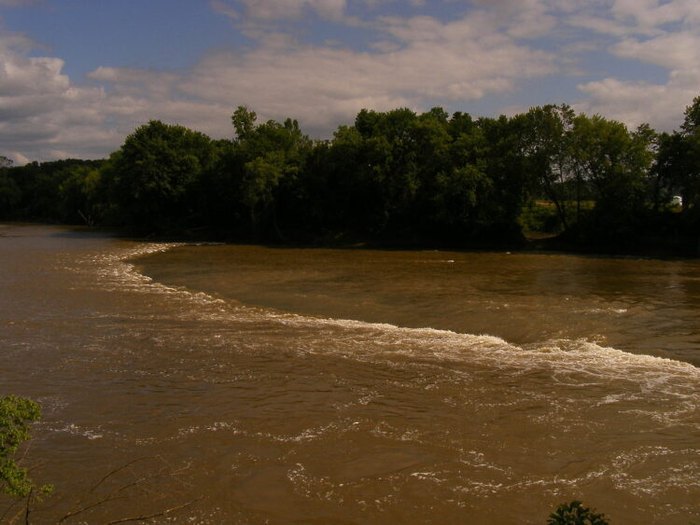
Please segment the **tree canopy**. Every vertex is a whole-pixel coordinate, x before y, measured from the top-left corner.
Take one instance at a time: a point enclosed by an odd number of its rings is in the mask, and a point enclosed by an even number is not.
[[[379,242],[466,246],[520,242],[531,231],[558,235],[570,245],[601,249],[675,243],[681,249],[696,250],[700,219],[700,96],[687,108],[678,132],[658,134],[646,124],[634,130],[602,116],[578,113],[566,105],[544,105],[510,117],[476,118],[460,111],[451,115],[439,107],[420,114],[406,107],[387,111],[361,109],[352,124],[339,126],[330,140],[312,141],[292,118],[259,122],[257,112],[240,105],[231,115],[231,139],[215,140],[182,126],[152,121],[136,129],[106,161],[61,161],[15,167],[4,157],[0,158],[0,217],[122,226],[139,233],[174,234],[202,232],[218,239],[299,242],[371,240]]]
[[[146,231],[155,230],[166,230],[187,220],[195,211],[195,204],[192,199],[202,175],[214,161],[212,142],[206,135],[178,125],[170,125],[157,121],[151,121],[128,136],[120,149],[111,156],[104,172],[108,179],[110,203],[117,208],[114,220],[135,229]]]

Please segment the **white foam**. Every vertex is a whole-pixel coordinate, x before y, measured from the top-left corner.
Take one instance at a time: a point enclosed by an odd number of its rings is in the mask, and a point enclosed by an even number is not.
[[[183,300],[189,303],[193,302],[200,306],[216,306],[214,313],[221,313],[222,307],[227,304],[224,300],[203,292],[192,291],[182,287],[169,286],[156,282],[151,278],[139,272],[132,261],[141,257],[164,252],[180,246],[184,246],[184,243],[149,243],[134,246],[112,252],[101,252],[97,254],[89,255],[72,263],[69,267],[74,271],[81,273],[96,273],[99,278],[99,285],[104,291],[115,292],[156,293],[160,295],[165,295],[175,300]]]
[[[602,378],[628,380],[635,379],[640,381],[648,391],[657,391],[669,386],[675,387],[679,379],[690,382],[696,389],[700,384],[700,370],[688,363],[660,357],[626,352],[585,340],[558,339],[522,346],[512,344],[498,337],[487,335],[466,334],[431,328],[409,328],[383,323],[370,323],[354,320],[313,318],[305,316],[269,312],[268,319],[290,326],[310,328],[337,328],[343,331],[357,333],[374,342],[397,353],[402,353],[424,358],[430,356],[449,361],[469,359],[501,366],[552,368],[553,381],[566,382],[571,374],[588,375],[593,381]]]
[[[362,358],[371,355],[376,358],[383,354],[443,362],[467,362],[524,373],[534,370],[545,370],[551,373],[552,382],[564,385],[575,384],[582,388],[597,384],[601,381],[636,383],[644,394],[655,395],[661,394],[685,397],[688,408],[700,406],[700,370],[691,364],[666,358],[626,352],[586,340],[556,339],[520,346],[488,334],[466,334],[431,328],[410,328],[384,323],[373,323],[348,319],[320,318],[256,307],[234,306],[220,298],[204,293],[158,283],[138,272],[131,259],[162,252],[184,245],[180,243],[149,243],[107,253],[89,256],[77,266],[84,271],[97,271],[103,285],[108,289],[141,293],[154,293],[201,307],[185,309],[195,318],[216,318],[241,323],[266,323],[279,325],[295,330],[301,346],[309,352],[335,352],[348,357]],[[625,313],[616,309],[615,314]]]
[[[94,440],[103,438],[104,434],[100,431],[93,430],[82,427],[73,423],[67,423],[66,425],[60,428],[52,428],[49,430],[56,432],[61,432],[70,434],[76,436],[84,437],[90,440]]]
[[[663,446],[643,446],[631,451],[627,451],[617,456],[612,463],[613,471],[611,477],[617,487],[642,497],[661,494],[671,490],[696,491],[700,486],[700,478],[698,474],[700,470],[700,449],[693,449],[673,450]],[[643,468],[648,462],[654,465],[654,469]]]

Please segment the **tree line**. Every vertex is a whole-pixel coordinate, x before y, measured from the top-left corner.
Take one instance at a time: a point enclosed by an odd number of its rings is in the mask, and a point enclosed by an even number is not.
[[[67,160],[15,167],[4,157],[0,157],[0,219],[35,220],[117,227],[139,234],[184,235],[223,240],[298,243],[338,243],[359,241],[459,247],[521,243],[526,233],[549,233],[568,247],[635,250],[661,248],[696,254],[700,245],[700,99],[695,98],[677,132],[660,134],[645,124],[632,131],[618,121],[576,112],[568,105],[545,105],[511,117],[475,118],[461,111],[450,115],[439,107],[420,114],[405,108],[382,112],[362,109],[351,125],[341,125],[330,140],[311,140],[294,120],[258,122],[256,112],[241,105],[232,115],[232,139],[219,141],[182,126],[153,121],[137,128],[109,158],[95,161]]]

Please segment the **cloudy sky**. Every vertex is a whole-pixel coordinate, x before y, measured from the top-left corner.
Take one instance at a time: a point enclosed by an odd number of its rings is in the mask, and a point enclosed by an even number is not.
[[[0,0],[0,153],[19,163],[70,157],[102,158],[119,147],[128,133],[152,118],[181,124],[219,138],[232,136],[230,116],[237,105],[246,105],[264,119],[298,118],[304,131],[316,138],[329,137],[338,125],[351,123],[360,108],[386,110],[405,106],[420,112],[434,106],[479,116],[511,114],[545,103],[568,103],[587,113],[598,113],[634,126],[646,121],[660,131],[678,128],[685,108],[700,91],[700,0]]]

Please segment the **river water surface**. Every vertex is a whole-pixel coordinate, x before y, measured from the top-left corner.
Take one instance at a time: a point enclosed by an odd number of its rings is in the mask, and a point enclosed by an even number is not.
[[[700,262],[532,254],[298,249],[245,246],[142,243],[52,227],[0,225],[0,392],[30,396],[42,404],[43,416],[25,460],[36,482],[55,484],[55,494],[33,505],[33,522],[100,523],[151,515],[157,523],[306,523],[367,524],[407,523],[541,524],[559,503],[581,498],[618,524],[698,524],[700,515]],[[6,521],[21,511],[16,505],[3,516]],[[0,517],[11,503],[0,499]]]

